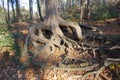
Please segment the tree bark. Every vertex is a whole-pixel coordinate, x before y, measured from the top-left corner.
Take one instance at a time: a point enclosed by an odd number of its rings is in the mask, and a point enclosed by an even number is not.
[[[13,13],[13,17],[14,23],[16,21],[15,18],[15,13],[14,4],[14,0],[11,0],[12,11]]]
[[[33,20],[33,0],[29,0],[29,6],[30,16],[30,20]]]
[[[17,22],[21,21],[21,16],[20,9],[20,5],[19,0],[15,0],[16,2],[16,16],[17,20],[16,18]]]
[[[8,12],[8,20],[7,21],[9,25],[10,21],[10,9],[9,11],[10,7],[9,9],[9,2],[11,1],[7,0],[7,4]]]
[[[106,0],[103,0],[102,3],[103,3],[103,7],[106,7]]]
[[[91,10],[90,12],[91,0],[87,0],[87,20],[90,20]]]
[[[7,23],[7,16],[5,8],[4,0],[2,0],[3,9],[4,9],[5,20]]]
[[[81,39],[82,37],[81,29],[80,29],[79,25],[75,24],[77,23],[74,23],[70,22],[72,23],[68,22],[68,23],[61,18],[60,17],[58,11],[57,6],[56,2],[57,4],[56,0],[46,0],[46,5],[45,3],[46,9],[46,15],[44,23],[48,24],[46,25],[48,26],[52,26],[50,28],[53,33],[55,33],[55,36],[57,34],[62,37],[63,36],[63,32],[60,30],[59,25],[64,26],[69,26],[75,29],[76,30],[78,39]],[[78,27],[73,27],[76,26]]]
[[[41,9],[40,5],[41,7],[40,0],[36,0],[37,2],[37,6],[39,14],[40,20],[43,21],[43,18],[41,13]]]
[[[82,22],[83,18],[83,0],[80,0],[80,22]]]

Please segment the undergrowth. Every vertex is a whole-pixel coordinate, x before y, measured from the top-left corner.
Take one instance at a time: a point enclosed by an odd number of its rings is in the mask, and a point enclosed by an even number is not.
[[[1,26],[0,33],[0,46],[7,46],[12,47],[14,45],[14,41],[12,33],[9,32],[7,28],[8,27],[3,26],[2,28]]]

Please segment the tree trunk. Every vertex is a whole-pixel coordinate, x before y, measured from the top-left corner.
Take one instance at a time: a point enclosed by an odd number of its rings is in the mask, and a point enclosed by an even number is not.
[[[33,0],[29,0],[29,6],[30,16],[30,20],[33,20]]]
[[[16,18],[17,22],[21,21],[21,16],[20,9],[20,5],[19,0],[15,0],[16,2]]]
[[[63,35],[62,31],[60,30],[59,25],[62,26],[66,26],[66,25],[71,27],[74,28],[79,28],[74,30],[76,30],[78,39],[81,39],[82,37],[82,35],[80,27],[72,27],[77,23],[73,23],[73,24],[69,22],[68,23],[70,24],[65,23],[67,24],[64,24],[64,20],[61,18],[60,17],[58,13],[57,5],[56,2],[57,4],[56,0],[46,0],[46,5],[45,3],[46,9],[46,15],[44,23],[46,23],[48,27],[49,25],[51,30],[54,34],[55,32],[55,36],[57,34],[62,37]]]
[[[71,0],[67,0],[67,8],[70,9],[71,7]]]
[[[4,11],[5,18],[5,22],[7,22],[7,16],[4,3],[4,0],[2,0],[2,3]]]
[[[87,20],[90,20],[91,10],[90,12],[91,0],[87,0]]]
[[[41,6],[40,1],[41,0],[36,0],[37,2],[37,6],[39,14],[40,20],[43,21],[43,18],[41,13],[41,9],[40,4]]]
[[[107,6],[106,5],[106,0],[103,0],[102,3],[103,3],[103,7]]]
[[[15,13],[14,4],[14,0],[11,0],[12,11],[13,13],[13,17],[14,23],[16,21],[15,18]]]
[[[87,2],[85,1],[87,0],[80,0],[80,24],[83,20],[83,15],[84,17],[83,13],[84,15],[84,9]]]
[[[81,0],[80,3],[80,24],[82,22],[83,18],[83,7],[82,3],[83,5],[83,0]]]
[[[7,0],[7,4],[8,12],[8,20],[7,21],[9,25],[10,22],[10,13],[9,8],[10,10],[9,5],[9,0]]]
[[[75,5],[75,0],[72,0],[72,5]]]

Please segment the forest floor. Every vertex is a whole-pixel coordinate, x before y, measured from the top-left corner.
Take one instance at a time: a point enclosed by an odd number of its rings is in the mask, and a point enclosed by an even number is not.
[[[42,77],[42,80],[62,80],[60,79],[67,80],[81,80],[81,79],[72,78],[73,74],[77,74],[77,75],[85,73],[81,71],[69,71],[63,70],[65,71],[54,69],[47,69],[47,67],[45,73],[44,70],[37,66],[33,64],[29,66],[29,67],[24,70],[20,69],[20,65],[17,64],[12,61],[10,56],[7,55],[9,55],[9,51],[5,51],[7,52],[0,53],[1,54],[2,54],[4,55],[0,57],[0,80],[41,80]],[[109,35],[116,36],[120,36],[120,20],[118,19],[109,19],[105,21],[91,22],[87,23],[87,25],[94,26],[99,28],[103,31],[103,35]],[[20,36],[15,38],[15,42],[22,48],[24,47],[25,39],[28,32],[29,27],[30,23],[24,22],[19,22],[21,23],[17,23],[11,24],[11,29],[10,29],[12,33],[19,33],[18,36]],[[109,76],[105,79],[114,80],[120,80],[120,64],[117,68],[113,68],[116,66],[113,66],[112,69],[114,70],[110,71],[108,69],[104,69],[103,74],[105,74]],[[71,78],[64,78],[68,76],[71,75]],[[87,80],[94,80],[89,78],[90,79],[84,79]],[[120,44],[120,37],[118,40]],[[100,80],[106,80],[104,79],[97,79]],[[30,22],[33,23],[37,23],[35,22]],[[90,77],[94,77],[92,76],[87,76]],[[79,77],[81,76],[77,76],[75,77]],[[104,77],[104,76],[105,75],[101,76]],[[50,65],[52,64],[47,64]],[[114,79],[113,77],[114,75]],[[111,73],[112,72],[114,73]],[[69,73],[71,74],[68,74]],[[57,76],[58,75],[60,76]],[[115,78],[116,77],[118,78]]]

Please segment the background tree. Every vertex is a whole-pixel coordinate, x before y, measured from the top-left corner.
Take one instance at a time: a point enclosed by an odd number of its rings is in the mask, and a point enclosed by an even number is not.
[[[90,19],[91,11],[91,0],[87,0],[87,12],[86,10],[87,14],[86,12],[87,18],[88,21]]]
[[[43,18],[41,12],[41,0],[35,0],[37,1],[37,5],[39,16],[41,21],[43,21]]]
[[[7,0],[7,4],[8,14],[8,19],[7,21],[9,24],[10,20],[10,8],[9,4],[10,0]]]
[[[103,0],[102,4],[103,2],[103,6],[106,6],[106,0]]]
[[[15,3],[15,0],[10,0],[10,1],[12,8],[13,18],[13,22],[17,21],[15,19],[15,11],[14,7]]]
[[[7,22],[7,16],[5,7],[4,2],[4,0],[2,0],[2,5],[4,10],[5,22]]]
[[[15,0],[16,4],[16,18],[17,22],[21,21],[21,17],[20,8],[20,4],[19,0]]]
[[[80,0],[80,21],[79,19],[80,23],[83,21],[83,18],[84,14],[83,16],[84,12],[84,8],[86,3],[86,0]]]
[[[33,20],[33,0],[29,0],[29,6],[30,16],[30,20]]]
[[[72,6],[75,5],[75,0],[72,0],[71,3]]]

